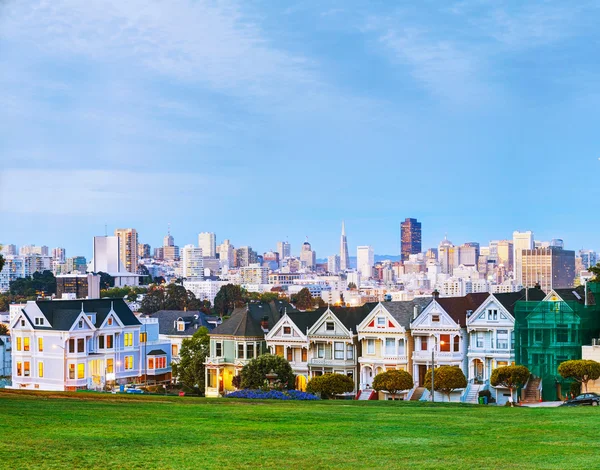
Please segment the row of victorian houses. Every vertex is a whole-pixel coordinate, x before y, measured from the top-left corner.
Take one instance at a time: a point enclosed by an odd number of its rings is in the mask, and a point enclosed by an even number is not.
[[[206,395],[216,397],[234,389],[232,379],[250,359],[267,352],[285,357],[290,363],[296,375],[296,388],[302,390],[312,377],[328,373],[338,373],[350,376],[355,383],[355,393],[365,396],[371,395],[373,379],[377,374],[390,369],[406,370],[412,375],[416,387],[403,393],[405,399],[427,398],[429,392],[421,390],[426,373],[435,360],[435,367],[447,365],[460,367],[469,381],[467,388],[456,392],[452,400],[476,401],[479,390],[489,389],[501,404],[508,399],[508,390],[497,390],[490,386],[490,377],[494,368],[515,364],[515,307],[518,301],[555,302],[573,294],[570,290],[556,290],[546,294],[538,288],[516,293],[489,294],[485,293],[468,294],[464,297],[440,298],[435,292],[433,297],[416,299],[411,301],[370,303],[358,308],[329,307],[302,313],[283,301],[267,304],[254,303],[236,310],[230,318],[211,332],[210,353],[206,363]]]

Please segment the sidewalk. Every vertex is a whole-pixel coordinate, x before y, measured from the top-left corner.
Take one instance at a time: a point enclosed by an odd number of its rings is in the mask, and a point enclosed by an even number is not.
[[[526,407],[557,407],[559,406],[564,402],[560,401],[545,401],[547,402],[534,403],[524,404],[521,406]]]

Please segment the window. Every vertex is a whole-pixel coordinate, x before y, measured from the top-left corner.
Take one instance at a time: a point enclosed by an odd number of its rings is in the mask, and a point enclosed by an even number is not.
[[[289,362],[293,361],[293,349],[291,348],[287,348],[287,359]]]
[[[98,345],[99,349],[104,349],[105,347],[105,338],[102,334],[98,339]]]
[[[155,368],[154,359],[153,357],[149,357],[148,360],[148,368],[149,370],[153,370]]]
[[[24,364],[24,376],[28,377],[29,375],[30,377],[30,363],[29,361],[25,361]]]
[[[185,322],[182,320],[178,320],[177,323],[177,331],[184,331],[185,329]]]
[[[439,351],[442,352],[451,352],[450,335],[440,335],[439,342]]]
[[[385,354],[389,356],[394,355],[395,347],[395,343],[396,343],[395,339],[391,338],[386,338],[385,343]]]
[[[44,374],[44,366],[43,361],[39,361],[38,364],[38,377],[43,378]]]
[[[367,339],[367,354],[375,354],[375,340],[373,339]]]
[[[283,329],[283,334],[286,335],[291,335],[291,327],[289,326],[284,326]]]
[[[303,348],[302,349],[302,362],[307,362],[307,349]]]
[[[146,343],[147,339],[147,332],[141,332],[140,335],[140,343]]]
[[[133,333],[125,333],[124,336],[124,346],[127,347],[132,347],[133,345]]]
[[[77,352],[80,353],[81,353],[85,352],[85,342],[84,338],[78,338],[77,341]]]
[[[30,351],[30,338],[28,337],[24,337],[23,340],[23,346],[24,344],[23,350],[26,351]]]
[[[16,340],[16,349],[17,351],[21,351],[22,349],[22,339],[21,337],[17,337]]]
[[[75,351],[75,339],[69,339],[69,353],[74,353]]]
[[[133,356],[125,356],[124,361],[125,366],[125,370],[129,370],[133,369]]]
[[[35,320],[35,325],[44,325],[44,319],[39,317],[36,317]]]
[[[335,330],[335,326],[334,322],[326,322],[326,331],[333,331]]]
[[[83,363],[78,363],[77,366],[77,378],[80,379],[84,379],[85,377],[85,364]]]
[[[325,356],[325,344],[323,343],[317,343],[317,357],[320,358],[324,358]]]
[[[108,318],[107,323],[108,326],[112,326],[113,324],[113,320],[112,316]]]
[[[238,359],[245,359],[245,347],[244,343],[238,343],[237,348],[237,355]]]
[[[78,328],[81,329],[82,329],[84,324],[83,320],[79,320],[78,324]]]
[[[75,364],[69,364],[69,379],[75,379]]]
[[[568,326],[564,324],[557,324],[556,327],[556,341],[560,343],[564,343],[569,342],[569,333]]]
[[[107,359],[106,366],[106,373],[113,373],[114,371],[114,360],[112,359]]]
[[[275,355],[282,357],[284,357],[284,349],[282,345],[276,345],[275,348]]]
[[[481,349],[482,348],[484,347],[484,333],[482,332],[477,332],[476,335],[476,347]]]
[[[39,352],[43,352],[43,339],[42,337],[38,337],[38,350]]]
[[[405,353],[405,346],[404,339],[399,339],[398,342],[398,355],[403,356]]]
[[[431,316],[431,320],[432,322],[436,322],[436,323],[440,321],[440,316],[436,314]]]
[[[352,360],[353,358],[354,349],[352,344],[347,344],[346,347],[346,357],[348,360]]]
[[[156,369],[162,369],[166,368],[166,357],[164,356],[159,356],[161,357],[156,357],[155,363],[156,367]]]
[[[488,320],[498,320],[498,310],[496,309],[489,309],[488,312]]]
[[[543,335],[543,331],[539,329],[535,329],[537,330],[534,330],[534,341],[537,342],[542,342]]]
[[[22,376],[22,362],[17,362],[17,376]]]
[[[460,350],[460,338],[459,336],[455,336],[454,339],[454,346],[453,351],[455,352],[459,352]]]
[[[177,356],[178,354],[178,345],[174,344],[172,346],[172,356]]]
[[[424,351],[428,350],[428,341],[427,337],[421,337],[421,350]]]
[[[377,317],[377,327],[385,327],[385,318],[383,317]]]
[[[508,349],[508,330],[499,330],[497,331],[496,340],[496,345],[497,349]]]
[[[334,359],[339,360],[344,360],[344,343],[340,342],[335,342],[334,345]]]
[[[250,343],[246,345],[246,357],[247,359],[251,359],[255,357],[254,350],[254,346],[256,346],[252,343]]]
[[[25,326],[25,320],[22,319],[20,323],[22,328],[23,327]]]
[[[215,342],[215,353],[216,357],[222,357],[222,344],[221,342],[217,342],[216,344]]]
[[[112,335],[106,335],[106,348],[108,349],[112,349],[113,347],[113,340],[114,336]]]

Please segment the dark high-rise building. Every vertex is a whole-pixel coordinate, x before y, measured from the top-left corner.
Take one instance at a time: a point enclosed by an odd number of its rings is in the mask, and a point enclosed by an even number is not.
[[[404,222],[401,223],[401,256],[402,260],[407,260],[411,254],[416,254],[421,252],[421,223],[412,218],[406,218]]]

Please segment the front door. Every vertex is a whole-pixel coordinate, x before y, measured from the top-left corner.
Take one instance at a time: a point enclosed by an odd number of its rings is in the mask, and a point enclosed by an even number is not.
[[[419,365],[418,368],[419,386],[423,387],[425,382],[425,378],[427,371],[427,369],[426,365]]]

